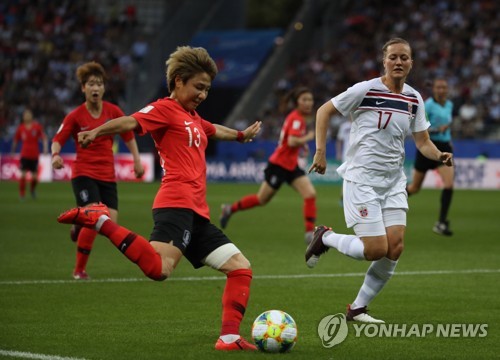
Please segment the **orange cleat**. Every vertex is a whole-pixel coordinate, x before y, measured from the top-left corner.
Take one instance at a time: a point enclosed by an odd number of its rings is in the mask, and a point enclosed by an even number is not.
[[[245,340],[245,339],[241,337],[235,341],[231,343],[224,343],[220,337],[217,341],[215,345],[215,349],[217,350],[224,351],[256,351],[257,347],[254,345]]]
[[[58,223],[69,224],[75,224],[83,226],[92,228],[97,222],[100,216],[103,215],[110,216],[107,206],[101,203],[96,204],[83,207],[79,207],[71,209],[61,214],[57,219]]]

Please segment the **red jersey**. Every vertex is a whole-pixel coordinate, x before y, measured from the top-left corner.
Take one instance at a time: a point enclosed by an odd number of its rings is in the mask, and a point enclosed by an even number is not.
[[[14,138],[18,142],[22,142],[21,153],[21,158],[24,158],[34,160],[38,160],[40,152],[39,147],[39,141],[45,139],[45,135],[43,131],[42,126],[34,120],[28,128],[23,122],[17,129]]]
[[[269,158],[269,162],[282,167],[289,171],[294,170],[298,164],[298,156],[301,147],[290,147],[288,144],[288,140],[289,136],[301,137],[306,134],[306,122],[304,117],[297,110],[293,110],[286,118],[282,127],[279,140],[278,145],[274,152]]]
[[[161,163],[164,173],[160,187],[153,204],[153,208],[187,208],[208,219],[210,218],[208,206],[206,200],[206,169],[205,152],[209,137],[215,134],[216,130],[213,124],[203,119],[194,111],[188,113],[176,100],[169,98],[163,98],[154,102],[132,115],[140,123],[136,131],[142,135],[147,132],[151,134],[159,154]]]
[[[85,103],[76,108],[66,116],[56,135],[54,136],[53,141],[60,143],[62,147],[70,137],[73,137],[76,145],[76,158],[72,168],[72,178],[80,176],[86,176],[96,180],[112,182],[116,181],[115,175],[113,149],[112,149],[114,137],[113,135],[98,136],[87,148],[82,148],[78,143],[78,132],[82,131],[91,130],[113,119],[124,115],[121,109],[117,106],[108,102],[103,101],[102,111],[99,118],[94,118],[87,109]],[[134,133],[131,131],[120,134],[121,137],[126,143],[134,138]]]

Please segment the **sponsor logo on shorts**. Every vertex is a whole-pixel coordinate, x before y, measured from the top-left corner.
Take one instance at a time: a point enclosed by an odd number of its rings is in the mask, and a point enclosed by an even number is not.
[[[86,203],[89,199],[89,195],[88,190],[84,189],[85,190],[80,191],[79,196],[80,194],[80,199],[84,202]]]
[[[182,240],[184,248],[186,248],[189,244],[191,240],[191,234],[189,230],[185,230],[183,235],[183,239]]]

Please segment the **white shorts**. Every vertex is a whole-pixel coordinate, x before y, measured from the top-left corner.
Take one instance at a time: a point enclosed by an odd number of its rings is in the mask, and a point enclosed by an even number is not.
[[[402,225],[406,226],[406,213],[408,210],[407,194],[405,189],[406,183],[404,178],[397,185],[391,188],[386,188],[374,187],[349,181],[344,181],[343,190],[344,202],[344,212],[346,224],[349,228],[353,227],[357,236],[377,236],[386,234],[385,228],[389,226],[398,225]]]

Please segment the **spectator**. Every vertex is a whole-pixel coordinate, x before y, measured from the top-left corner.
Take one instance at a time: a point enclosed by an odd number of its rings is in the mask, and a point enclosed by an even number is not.
[[[421,91],[425,99],[431,95],[426,85],[427,80],[437,77],[446,77],[454,91],[450,93],[450,100],[456,104],[462,104],[460,94],[469,93],[477,112],[474,120],[467,125],[464,132],[460,132],[456,135],[468,137],[481,136],[485,130],[483,116],[491,112],[489,109],[495,105],[494,99],[500,95],[500,88],[497,84],[500,72],[500,44],[497,38],[498,26],[499,3],[490,1],[455,2],[450,0],[435,1],[425,0],[418,2],[403,2],[396,7],[391,3],[366,1],[344,2],[342,10],[343,25],[331,32],[336,34],[334,39],[325,43],[334,44],[335,48],[328,46],[314,49],[309,57],[294,59],[281,79],[277,81],[275,90],[270,97],[283,97],[281,89],[285,86],[290,88],[300,84],[307,84],[314,91],[319,103],[328,100],[331,93],[339,93],[351,84],[377,76],[379,70],[376,64],[376,49],[380,47],[382,40],[397,34],[403,35],[414,45],[416,66],[409,80]],[[274,120],[268,119],[263,125],[262,136],[268,136],[272,133],[266,128],[276,126]],[[260,113],[266,113],[278,100],[266,100]],[[278,119],[283,117],[284,113],[276,113]],[[394,18],[401,19],[394,23]],[[461,129],[458,123],[456,129]]]

